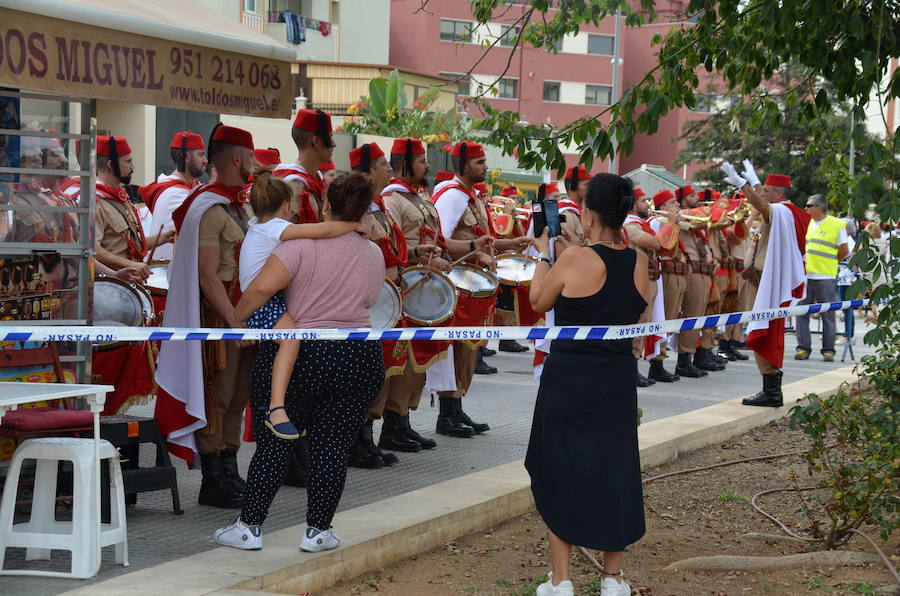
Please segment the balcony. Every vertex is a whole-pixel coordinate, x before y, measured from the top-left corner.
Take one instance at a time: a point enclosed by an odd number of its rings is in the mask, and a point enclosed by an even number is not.
[[[326,61],[332,62],[337,60],[338,54],[339,26],[332,24],[329,35],[325,36],[318,30],[305,28],[306,40],[296,46],[298,60]],[[289,43],[286,31],[286,23],[265,23],[265,34],[283,43]]]

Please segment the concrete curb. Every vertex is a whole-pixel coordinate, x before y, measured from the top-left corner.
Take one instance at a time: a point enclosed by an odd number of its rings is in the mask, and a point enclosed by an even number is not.
[[[252,594],[312,592],[440,545],[457,537],[487,528],[533,509],[529,478],[520,460],[339,513],[333,523],[343,541],[342,549],[314,554],[300,553],[296,546],[305,524],[264,535],[265,550],[244,552],[223,547],[73,590],[65,594],[101,596],[122,594],[125,585],[130,596],[173,594],[184,596],[215,594],[219,596],[248,596]],[[740,405],[740,398],[641,425],[639,435],[642,469],[672,461],[682,453],[726,440],[784,416],[806,393],[829,393],[855,378],[852,365],[784,385],[784,408],[752,408]]]

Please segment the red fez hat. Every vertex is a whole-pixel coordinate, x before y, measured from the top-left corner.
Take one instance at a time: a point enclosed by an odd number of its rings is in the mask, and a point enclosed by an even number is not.
[[[205,145],[202,137],[199,134],[187,131],[176,132],[170,144],[170,148],[176,149],[195,150],[204,149]]]
[[[590,175],[582,164],[577,166],[574,166],[568,169],[565,175],[565,179],[570,181],[570,186],[574,186],[573,182],[579,182],[590,179]]]
[[[695,191],[692,186],[688,184],[677,189],[676,193],[677,199],[682,199],[696,192]]]
[[[452,156],[460,157],[466,159],[476,159],[485,157],[483,146],[479,143],[471,141],[461,141],[454,145],[451,151]]]
[[[455,174],[453,172],[445,171],[437,171],[435,175],[435,182],[437,183],[450,180],[454,178]]]
[[[485,182],[479,182],[474,185],[475,190],[477,190],[480,194],[484,195],[488,195],[490,192],[488,187]]]
[[[377,143],[373,142],[364,144],[354,149],[349,152],[350,168],[364,168],[367,172],[373,162],[385,154],[380,148]]]
[[[120,157],[133,153],[126,139],[122,137],[112,137],[103,135],[97,137],[97,155],[102,156],[109,157],[111,156],[110,151],[111,138],[115,139],[115,151],[117,156]]]
[[[635,199],[637,199],[645,196],[645,193],[639,188],[634,188],[633,191],[633,195]]]
[[[766,179],[765,185],[779,187],[789,188],[792,186],[791,179],[789,175],[774,174],[769,174]]]
[[[300,129],[315,132],[320,132],[326,134],[332,132],[332,127],[330,114],[321,110],[315,110],[303,109],[298,111],[294,120],[293,126]]]
[[[418,155],[425,154],[426,152],[424,145],[419,139],[409,138],[404,138],[400,139],[394,139],[390,154],[403,155],[408,152],[412,155]]]
[[[505,197],[518,196],[519,192],[517,188],[513,186],[505,186],[500,190],[500,195]]]
[[[216,128],[211,138],[211,142],[220,142],[240,146],[252,150],[254,147],[251,133],[245,130],[229,126],[221,125]]]
[[[557,183],[547,183],[545,186],[545,196],[554,193],[559,193],[560,191]]]
[[[262,148],[254,150],[254,155],[258,163],[264,166],[277,165],[280,163],[280,152],[274,148],[265,149]]]
[[[675,195],[668,189],[665,189],[653,195],[653,200],[654,206],[658,208],[670,200],[674,199]]]
[[[318,169],[323,172],[326,171],[336,170],[336,167],[333,161],[324,161],[326,162],[321,162]]]

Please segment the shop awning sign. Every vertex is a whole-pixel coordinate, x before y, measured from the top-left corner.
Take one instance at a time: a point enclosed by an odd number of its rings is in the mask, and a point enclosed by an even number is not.
[[[292,108],[291,75],[290,63],[117,31],[100,27],[0,8],[0,86],[62,94],[210,112],[269,117],[290,117]]]

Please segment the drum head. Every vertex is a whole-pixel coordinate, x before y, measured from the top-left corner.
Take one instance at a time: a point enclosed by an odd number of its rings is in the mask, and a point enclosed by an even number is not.
[[[149,265],[150,275],[145,283],[145,287],[162,294],[166,294],[169,286],[168,277],[168,263],[160,263]]]
[[[378,300],[369,310],[370,326],[373,328],[390,328],[395,326],[402,316],[402,301],[399,292],[393,282],[385,278]]]
[[[497,276],[502,284],[515,286],[530,283],[534,276],[537,264],[537,260],[526,255],[518,254],[511,254],[507,255],[499,255],[496,260]]]
[[[405,292],[403,296],[402,306],[403,314],[413,322],[418,324],[430,326],[444,321],[451,317],[455,310],[457,299],[456,290],[450,280],[445,275],[432,270],[430,277],[414,287],[411,287],[422,278],[428,270],[423,267],[412,267],[402,271],[401,276]]]
[[[449,275],[450,279],[462,293],[476,297],[491,297],[496,291],[499,284],[497,279],[493,274],[488,271],[471,264],[461,264],[453,267]]]

